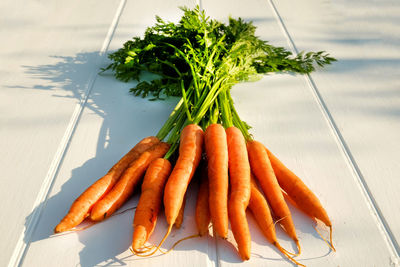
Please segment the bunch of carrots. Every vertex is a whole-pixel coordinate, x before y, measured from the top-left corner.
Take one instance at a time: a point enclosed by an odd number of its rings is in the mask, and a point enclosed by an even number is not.
[[[56,233],[72,230],[87,218],[94,222],[99,222],[111,216],[130,198],[137,187],[141,185],[141,195],[134,215],[132,251],[137,256],[149,256],[158,251],[175,226],[179,227],[182,222],[186,190],[197,169],[201,180],[197,199],[195,216],[198,232],[189,238],[208,234],[210,221],[216,236],[227,239],[229,223],[241,258],[248,261],[251,251],[251,239],[246,216],[247,209],[251,210],[266,239],[295,264],[303,265],[293,258],[301,253],[301,248],[287,203],[288,200],[311,218],[322,221],[330,230],[328,245],[334,250],[332,242],[332,223],[317,197],[307,186],[261,143],[253,139],[248,131],[250,127],[240,118],[234,106],[230,91],[235,83],[246,80],[251,80],[259,74],[275,70],[307,73],[313,71],[313,63],[323,66],[335,60],[322,52],[290,57],[292,53],[271,46],[254,35],[255,28],[251,23],[233,19],[226,25],[210,19],[198,7],[192,10],[183,8],[184,15],[178,24],[167,23],[158,18],[156,26],[148,29],[143,40],[139,38],[127,42],[124,47],[109,57],[115,61],[107,68],[115,71],[116,77],[123,80],[136,79],[141,71],[157,73],[161,77],[150,82],[140,82],[132,91],[137,95],[146,96],[151,93],[157,100],[163,96],[175,95],[182,97],[157,135],[144,138],[124,156],[101,178],[83,192],[73,203],[68,213],[55,228]],[[145,246],[155,227],[163,201],[168,231],[158,245]],[[279,223],[298,248],[297,253],[289,252],[279,244],[275,231],[275,223]]]

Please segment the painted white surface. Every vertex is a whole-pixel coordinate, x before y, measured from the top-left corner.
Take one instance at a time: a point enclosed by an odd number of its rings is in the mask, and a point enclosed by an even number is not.
[[[399,174],[400,170],[399,156],[400,146],[399,138],[400,134],[400,18],[400,3],[396,1],[341,1],[325,2],[309,0],[301,3],[289,1],[274,1],[277,9],[288,29],[289,33],[299,50],[310,49],[325,49],[340,60],[326,72],[316,72],[311,75],[338,127],[359,169],[361,178],[369,189],[371,196],[388,228],[398,252],[400,254],[400,204],[398,194],[400,190]]]
[[[153,102],[130,96],[128,92],[129,84],[119,82],[109,75],[96,76],[90,95],[59,168],[47,200],[35,209],[43,211],[32,235],[24,237],[28,245],[21,266],[229,266],[238,264],[256,266],[291,266],[262,236],[250,214],[248,215],[252,237],[252,259],[242,264],[237,254],[232,236],[227,241],[204,238],[187,241],[169,254],[145,259],[133,257],[128,249],[131,241],[133,212],[129,211],[83,231],[57,236],[51,236],[53,228],[67,211],[73,199],[108,170],[112,164],[144,136],[154,135],[165,120],[175,101]],[[392,266],[396,260],[381,231],[369,206],[304,77],[279,74],[268,76],[256,83],[241,84],[232,90],[237,108],[243,119],[254,127],[252,131],[256,139],[262,141],[317,194],[330,215],[334,226],[334,241],[338,251],[333,254],[316,233],[309,219],[291,207],[303,250],[299,260],[308,266]],[[93,62],[99,61],[99,51],[120,3],[114,2],[99,7],[97,15],[83,16],[94,12],[89,4],[78,7],[70,5],[62,12],[47,19],[61,23],[66,17],[74,27],[66,33],[44,29],[38,26],[37,33],[55,41],[54,55],[69,55],[52,62],[46,61],[49,53],[40,47],[31,52],[31,72],[17,71],[21,63],[17,62],[14,69],[1,66],[0,73],[12,77],[4,82],[4,97],[24,96],[19,105],[24,107],[11,111],[11,101],[0,101],[7,112],[0,115],[7,124],[5,139],[1,141],[2,152],[10,158],[0,164],[8,167],[10,180],[4,180],[0,190],[19,193],[15,197],[26,195],[34,200],[51,162],[81,93],[91,74],[100,67]],[[254,21],[259,35],[273,44],[288,47],[287,40],[268,1],[254,0],[250,1],[203,1],[202,6],[212,18],[223,19],[229,14]],[[183,5],[194,6],[192,1],[173,2],[152,0],[144,2],[128,1],[125,6],[108,51],[118,49],[123,42],[135,35],[141,35],[146,27],[154,23],[154,14],[175,21],[181,14],[176,7]],[[178,239],[196,232],[193,217],[197,183],[192,182],[182,230],[174,232],[163,247],[168,248]],[[344,92],[345,81],[332,83],[333,74],[350,80],[352,71],[341,65],[335,65],[313,75],[319,89],[325,86],[331,93],[331,83]],[[6,206],[17,219],[2,218],[0,226],[16,228],[10,237],[16,239],[23,226],[18,220],[28,215],[31,206],[19,201]],[[27,166],[43,169],[29,172],[32,185],[21,192],[22,182],[9,181],[23,175],[12,174],[11,169],[31,162]],[[42,121],[41,113],[52,114],[55,121],[63,119],[58,127],[49,127],[33,145],[23,138],[12,139],[14,135],[25,133],[30,138],[49,125],[49,120]],[[296,8],[284,0],[278,10],[285,10],[287,18],[295,29],[308,20],[292,14]],[[17,126],[10,128],[9,124],[19,122],[13,115],[22,117],[23,113],[32,114],[37,120],[31,123],[32,130]],[[312,42],[302,44],[307,51],[325,49],[337,56],[334,41],[326,40],[320,47]],[[164,217],[160,216],[155,232],[150,241],[154,244],[161,239],[166,229]],[[19,53],[23,50],[10,41],[5,51],[10,64],[14,64],[10,55]],[[293,243],[278,229],[278,237],[286,248],[294,249]],[[81,33],[83,17],[87,17],[94,26]],[[8,30],[7,34],[18,36],[30,35],[22,29]],[[10,246],[0,257],[6,264],[14,246]],[[339,3],[330,18],[340,17],[343,3]],[[324,4],[313,5],[312,13],[320,11],[322,21]],[[121,209],[134,207],[138,199],[137,195]],[[81,34],[89,38],[82,46],[75,41]],[[375,193],[385,199],[384,190],[372,185]],[[54,90],[29,91],[24,88],[36,86]],[[30,98],[42,96],[40,108]],[[24,20],[9,11],[9,16],[19,22]],[[387,87],[395,84],[396,80],[389,75]],[[364,154],[363,159],[374,163],[375,158]],[[382,38],[391,44],[397,39],[386,36]],[[396,123],[396,118],[385,115],[386,120]],[[387,124],[385,129],[396,131],[397,127]],[[386,27],[388,33],[395,32],[396,28]],[[26,146],[31,149],[30,155],[24,154]],[[0,246],[9,246],[8,242],[1,240]],[[32,19],[39,20],[39,15],[30,14]],[[371,81],[378,84],[377,77],[370,77]],[[391,206],[377,198],[386,208]],[[100,59],[100,65],[106,65],[106,61]],[[394,105],[396,98],[387,101]],[[400,186],[392,179],[393,187]],[[35,57],[44,61],[33,62]],[[337,99],[331,98],[333,103],[338,104]],[[60,94],[71,98],[53,96]],[[11,87],[16,80],[22,81]],[[369,169],[360,165],[362,171]],[[41,8],[34,5],[40,14]],[[0,28],[1,36],[6,31]],[[19,158],[22,165],[16,165]],[[312,30],[302,30],[307,34]],[[15,209],[21,206],[26,210]],[[28,170],[16,170],[24,173]]]
[[[0,6],[0,114],[0,151],[2,176],[0,180],[0,194],[2,198],[0,205],[0,231],[2,235],[0,246],[0,265],[5,266],[8,262],[18,239],[24,231],[24,224],[29,221],[34,202],[45,178],[79,99],[86,87],[91,74],[97,72],[96,60],[119,2],[111,1],[99,3],[95,1],[58,1],[52,2],[30,1],[1,1]],[[91,12],[91,16],[83,15]]]

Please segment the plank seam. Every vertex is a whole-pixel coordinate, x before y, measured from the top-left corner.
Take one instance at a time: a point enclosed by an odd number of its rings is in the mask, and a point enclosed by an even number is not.
[[[369,188],[367,183],[343,136],[333,118],[328,108],[311,75],[307,74],[303,75],[316,102],[325,120],[328,125],[332,135],[333,135],[336,143],[340,149],[345,160],[348,166],[352,171],[353,177],[356,181],[376,222],[378,227],[386,242],[392,257],[398,261],[400,257],[400,247],[395,238],[385,218],[380,209],[378,204]],[[298,54],[299,52],[282,19],[273,1],[274,0],[266,0],[268,1],[277,20],[284,34],[288,41],[290,48],[294,54]]]
[[[47,199],[55,181],[64,158],[76,129],[97,77],[99,71],[94,71],[91,75],[85,87],[85,90],[82,94],[79,102],[75,107],[70,120],[58,147],[45,178],[41,186],[38,194],[31,211],[31,215],[18,240],[7,267],[21,266],[24,260],[26,254],[29,247],[31,238],[37,226],[43,212]],[[96,62],[96,66],[99,66],[104,59],[110,43],[117,27],[120,18],[126,3],[126,0],[121,0],[100,50],[98,54],[98,58]]]

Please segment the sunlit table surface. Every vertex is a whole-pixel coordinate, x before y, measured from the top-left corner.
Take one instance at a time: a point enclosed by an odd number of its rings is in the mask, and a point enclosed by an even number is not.
[[[210,236],[188,240],[166,255],[156,254],[149,258],[134,257],[129,250],[134,212],[128,211],[82,231],[54,236],[52,230],[67,211],[72,201],[88,186],[100,177],[124,154],[143,137],[156,134],[177,101],[171,98],[161,102],[134,97],[128,92],[134,83],[119,82],[111,74],[99,75],[99,69],[110,63],[107,54],[114,51],[133,36],[141,36],[146,28],[154,24],[156,15],[171,21],[178,21],[182,13],[177,7],[199,5],[210,17],[226,21],[229,15],[253,21],[257,28],[257,35],[275,45],[283,46],[294,52],[325,50],[338,59],[334,64],[309,75],[276,74],[264,76],[259,82],[239,84],[231,90],[238,111],[246,122],[253,126],[251,132],[255,138],[265,144],[316,193],[332,219],[336,252],[331,251],[315,230],[313,222],[290,205],[303,252],[297,260],[308,266],[398,266],[400,249],[400,33],[400,3],[396,1],[354,1],[226,0],[130,1],[124,0],[102,1],[17,1],[5,0],[0,3],[0,163],[2,174],[0,180],[0,233],[0,266],[231,266],[239,264],[246,266],[293,266],[265,239],[252,216],[248,214],[252,240],[252,253],[250,261],[242,262],[238,256],[232,234],[225,240]],[[182,228],[174,231],[162,248],[167,250],[176,240],[195,233],[194,208],[198,184],[192,183],[189,190]],[[157,243],[167,230],[164,215],[160,214],[156,229],[149,242]],[[282,246],[294,251],[294,245],[279,228],[277,234]],[[122,209],[134,208],[139,200],[136,195]],[[328,235],[323,227],[319,226],[323,235]]]

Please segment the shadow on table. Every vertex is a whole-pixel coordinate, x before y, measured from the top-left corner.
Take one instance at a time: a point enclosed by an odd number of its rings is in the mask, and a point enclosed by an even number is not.
[[[26,233],[24,241],[28,246],[40,240],[44,241],[55,238],[59,239],[60,244],[65,240],[78,238],[83,247],[80,253],[80,261],[82,266],[92,266],[114,259],[129,247],[129,239],[126,233],[131,233],[133,212],[125,214],[120,217],[132,216],[125,223],[126,230],[122,231],[119,225],[109,229],[105,226],[110,222],[96,225],[84,231],[73,233],[67,235],[53,236],[53,230],[55,226],[66,213],[73,200],[85,189],[102,176],[132,147],[145,136],[154,135],[165,120],[172,109],[176,99],[170,99],[160,104],[158,101],[151,102],[146,99],[134,97],[128,93],[128,89],[134,85],[116,81],[111,74],[96,75],[100,68],[106,66],[103,62],[99,62],[99,52],[82,53],[69,57],[54,57],[58,62],[54,64],[35,66],[23,66],[27,74],[39,80],[38,84],[25,90],[54,90],[54,97],[73,98],[78,105],[87,86],[92,86],[88,74],[94,74],[96,78],[83,112],[63,157],[45,201],[36,207],[26,219],[26,229],[33,232]],[[78,154],[88,149],[84,142],[89,142],[97,139],[95,154],[92,158],[80,163]],[[96,124],[84,123],[91,120],[95,120]],[[100,129],[91,129],[92,125]],[[114,222],[112,217],[109,221]]]

